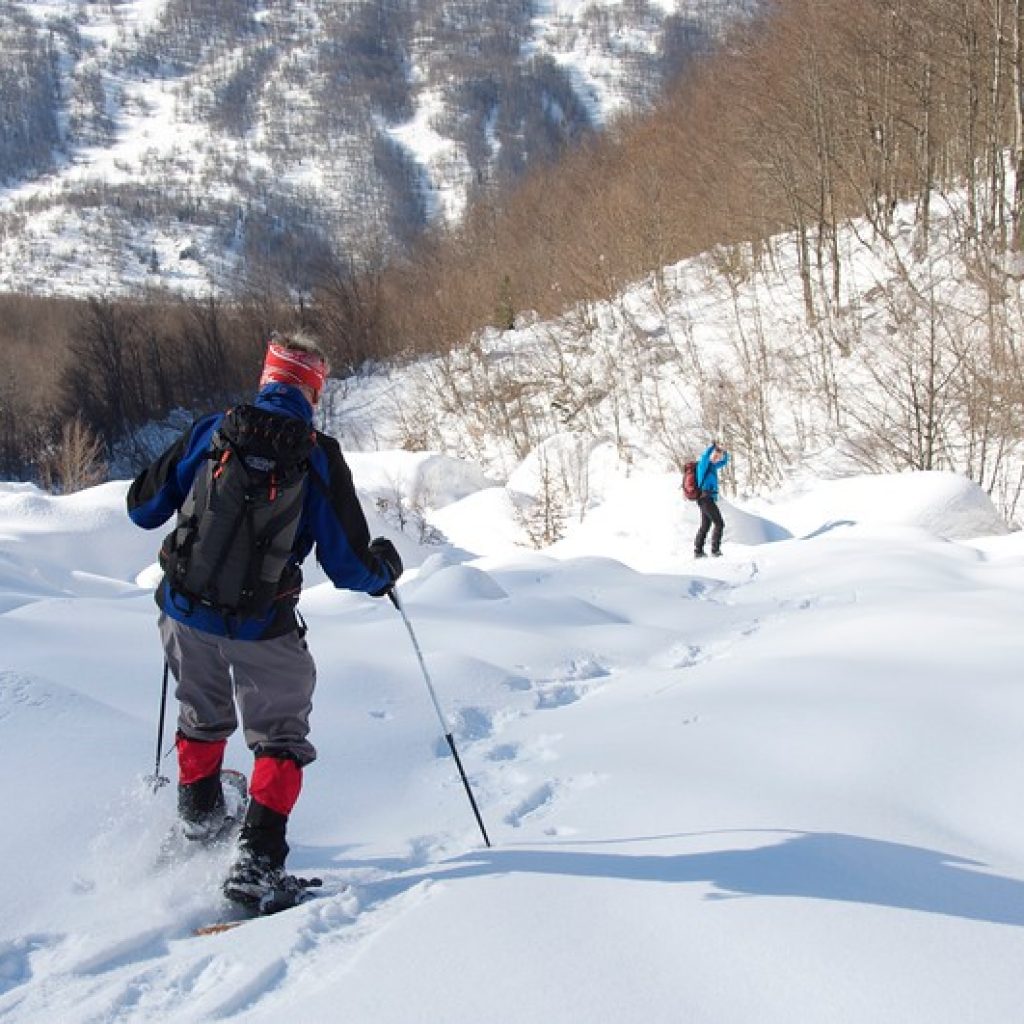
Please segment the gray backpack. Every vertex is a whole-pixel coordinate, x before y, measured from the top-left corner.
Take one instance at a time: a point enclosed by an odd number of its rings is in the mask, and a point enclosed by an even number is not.
[[[281,595],[278,591],[295,543],[310,471],[309,459],[317,436],[302,420],[267,412],[248,404],[229,409],[212,438],[210,447],[179,514],[175,530],[165,539],[160,560],[173,589],[188,599],[229,616],[263,617]]]

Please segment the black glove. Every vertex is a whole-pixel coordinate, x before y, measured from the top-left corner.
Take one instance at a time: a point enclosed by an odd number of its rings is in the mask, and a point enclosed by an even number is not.
[[[402,575],[404,567],[398,551],[389,538],[379,537],[371,541],[368,548],[368,552],[378,572],[391,577],[390,582],[383,589],[369,593],[373,597],[382,597],[390,592],[394,584]]]

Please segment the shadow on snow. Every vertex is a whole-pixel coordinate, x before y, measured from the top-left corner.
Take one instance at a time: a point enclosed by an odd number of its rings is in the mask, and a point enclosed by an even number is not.
[[[482,850],[447,860],[428,870],[412,865],[414,872],[381,884],[380,899],[428,879],[446,880],[510,873],[535,873],[673,884],[708,883],[717,889],[706,898],[783,897],[836,901],[917,911],[1005,925],[1024,926],[1024,881],[988,873],[979,862],[920,847],[837,833],[789,833],[783,841],[747,850],[665,854],[601,853],[548,848]]]

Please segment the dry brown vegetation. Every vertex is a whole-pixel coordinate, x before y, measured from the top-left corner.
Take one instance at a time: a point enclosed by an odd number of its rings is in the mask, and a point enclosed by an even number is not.
[[[1024,116],[1021,106],[1023,0],[776,0],[681,81],[657,111],[587,143],[555,167],[535,174],[512,191],[479,201],[461,226],[423,243],[413,257],[380,280],[387,335],[408,352],[444,350],[484,324],[507,321],[509,311],[534,310],[547,317],[581,300],[608,296],[627,282],[716,244],[763,240],[778,232],[794,232],[800,238],[805,304],[810,321],[829,316],[838,297],[844,268],[836,244],[838,224],[851,216],[865,216],[884,244],[897,200],[916,196],[922,239],[926,239],[934,190],[966,187],[970,206],[961,241],[983,261],[993,249],[1021,248],[1024,181],[1008,181],[1006,153],[1016,165],[1024,156]]]
[[[32,478],[60,491],[73,489],[102,476],[99,464],[119,445],[129,444],[135,427],[160,419],[176,408],[203,411],[250,393],[258,376],[265,340],[271,329],[303,325],[323,330],[332,362],[341,369],[367,356],[354,340],[337,346],[331,317],[336,303],[346,316],[351,309],[334,290],[327,293],[316,315],[264,297],[226,304],[212,301],[163,298],[141,301],[92,299],[85,301],[43,299],[16,295],[0,296],[0,478]],[[140,449],[135,453],[137,462],[154,454]]]
[[[652,114],[623,123],[508,191],[494,191],[475,203],[460,226],[428,236],[402,263],[343,273],[321,283],[300,309],[272,295],[225,305],[159,299],[147,302],[0,300],[0,383],[0,415],[0,474],[34,476],[61,442],[63,423],[75,417],[108,448],[134,426],[178,406],[198,408],[251,385],[266,329],[302,321],[322,333],[341,372],[365,361],[447,352],[486,325],[510,326],[527,310],[548,317],[576,307],[585,320],[587,304],[687,256],[715,248],[727,277],[754,273],[772,263],[771,237],[785,232],[797,240],[805,315],[820,344],[807,358],[808,381],[829,401],[835,390],[834,363],[854,345],[842,317],[844,266],[837,227],[852,217],[862,218],[876,245],[894,251],[895,207],[902,199],[916,203],[916,240],[926,257],[934,196],[951,189],[967,196],[954,244],[988,300],[974,315],[986,332],[988,351],[980,360],[909,272],[891,318],[899,331],[890,361],[906,367],[900,379],[882,381],[908,409],[906,424],[875,423],[875,433],[902,446],[892,459],[921,469],[943,464],[944,421],[955,407],[971,443],[962,468],[980,480],[1019,424],[1024,381],[1016,318],[1004,305],[1007,257],[1024,249],[1024,176],[1010,173],[1024,162],[1024,0],[776,0],[691,69]],[[746,383],[736,397],[733,422],[749,419],[750,444],[771,447],[757,413],[759,342],[751,349]],[[525,449],[538,440],[503,392],[494,399]],[[748,253],[731,265],[730,244],[742,242]]]

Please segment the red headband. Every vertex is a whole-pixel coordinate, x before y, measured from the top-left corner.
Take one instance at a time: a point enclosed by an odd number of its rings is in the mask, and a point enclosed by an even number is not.
[[[268,346],[259,384],[260,388],[271,382],[307,387],[312,391],[314,403],[318,400],[329,371],[327,360],[318,354],[272,342]]]

